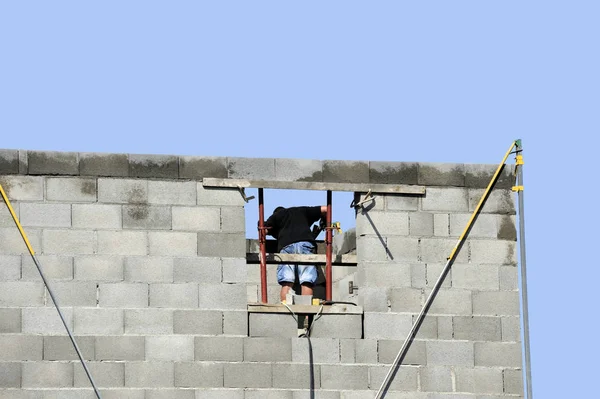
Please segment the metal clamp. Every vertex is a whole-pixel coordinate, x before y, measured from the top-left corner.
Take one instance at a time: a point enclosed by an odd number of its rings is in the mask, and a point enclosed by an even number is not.
[[[253,196],[247,197],[245,193],[245,188],[238,186],[238,190],[239,190],[241,195],[242,195],[243,200],[247,203],[251,200],[255,198],[255,196]]]
[[[363,200],[357,203],[353,200],[350,205],[351,208],[355,208],[356,209],[360,207],[365,203],[372,201],[376,198],[372,193],[370,189],[365,196]]]

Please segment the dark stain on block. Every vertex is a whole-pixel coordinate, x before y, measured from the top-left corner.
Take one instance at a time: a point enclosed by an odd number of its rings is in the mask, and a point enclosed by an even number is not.
[[[515,225],[512,218],[509,216],[501,216],[500,222],[500,226],[498,232],[497,238],[502,240],[506,240],[517,241],[517,234]]]
[[[305,177],[297,179],[296,181],[303,182],[322,182],[323,180],[323,172],[321,171],[316,171],[310,176]]]
[[[177,156],[159,155],[129,155],[129,173],[131,177],[154,178],[179,178],[179,160]]]
[[[418,184],[418,163],[392,162],[380,162],[374,161],[369,163],[370,168],[369,172],[370,183],[389,184]]]
[[[452,164],[430,163],[420,163],[418,166],[418,184],[434,186],[448,186],[465,187],[465,173],[463,164]]]
[[[12,188],[12,185],[9,180],[6,179],[1,176],[0,177],[0,185],[1,185],[10,201],[10,197],[11,197],[10,193]],[[1,195],[0,198],[0,203],[4,203],[4,200]]]
[[[96,180],[87,180],[82,183],[81,188],[81,193],[83,194],[92,195],[96,195],[97,190],[96,185]]]
[[[269,158],[252,158],[230,157],[228,160],[228,177],[231,178],[247,179],[252,180],[273,180],[276,178],[275,171],[275,159]]]
[[[323,181],[326,182],[353,183],[369,183],[369,166],[367,162],[357,161],[337,161],[329,160],[323,162]]]
[[[18,150],[0,150],[0,174],[19,174],[19,157]]]
[[[218,178],[228,178],[227,159],[223,157],[195,157],[187,156],[185,157],[180,157],[180,162],[179,177],[181,178],[199,180],[205,177]]]
[[[139,188],[134,188],[130,190],[129,190],[127,194],[128,199],[128,203],[133,204],[143,204],[147,203],[146,194],[146,193],[143,189]]]
[[[490,165],[468,164],[465,167],[465,186],[472,188],[487,188],[498,167],[497,165]],[[499,175],[494,188],[497,189],[502,189],[511,188],[515,183],[514,167],[511,165],[504,165]]]
[[[50,152],[32,151],[28,153],[28,173],[32,175],[79,175],[79,169],[78,154],[69,152]]]
[[[147,219],[149,214],[149,210],[148,206],[144,205],[139,205],[135,206],[130,206],[126,208],[127,213],[132,219],[137,220],[142,220]]]
[[[123,177],[129,176],[129,162],[126,154],[110,154],[88,153],[82,153],[80,156],[80,174],[87,176],[100,176]]]

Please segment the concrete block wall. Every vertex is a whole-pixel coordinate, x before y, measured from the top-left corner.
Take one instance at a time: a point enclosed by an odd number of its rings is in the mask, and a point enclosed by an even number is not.
[[[78,153],[0,150],[0,180],[19,217],[104,398],[160,399],[165,398],[373,398],[459,233],[495,168],[488,165],[457,165],[437,164]],[[427,186],[426,197],[378,196],[370,210],[357,216],[357,268],[339,272],[337,298],[346,298],[338,290],[346,290],[349,277],[359,288],[352,297],[366,309],[364,315],[329,315],[316,322],[312,339],[296,338],[294,320],[286,314],[263,315],[262,332],[252,333],[248,323],[247,303],[257,301],[259,292],[258,266],[246,264],[244,202],[236,189],[209,189],[202,187],[202,177],[358,183],[419,184]],[[522,398],[520,330],[515,256],[514,205],[509,189],[513,182],[508,167],[488,203],[392,384],[388,398]],[[10,399],[95,398],[46,290],[4,204],[0,202],[0,397]],[[278,286],[272,285],[268,296],[276,299]],[[275,267],[269,267],[269,275],[274,281]]]

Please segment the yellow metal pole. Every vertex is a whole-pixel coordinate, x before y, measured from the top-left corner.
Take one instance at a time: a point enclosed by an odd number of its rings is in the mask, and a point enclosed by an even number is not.
[[[13,208],[1,184],[0,185],[0,193],[10,212],[12,216],[14,221],[17,226],[22,237],[31,255],[34,257],[35,253],[20,223],[18,218],[15,213]]]

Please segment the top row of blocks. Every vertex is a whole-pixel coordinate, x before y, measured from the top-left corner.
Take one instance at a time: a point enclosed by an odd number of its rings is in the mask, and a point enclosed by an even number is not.
[[[260,180],[348,183],[403,184],[483,188],[487,186],[498,165],[431,163],[368,161],[313,160],[268,158],[214,157],[125,154],[91,153],[9,150],[0,150],[0,174],[52,175],[153,178],[170,179],[185,179],[200,180],[206,177]],[[504,168],[495,188],[511,188],[515,181],[514,166]]]

